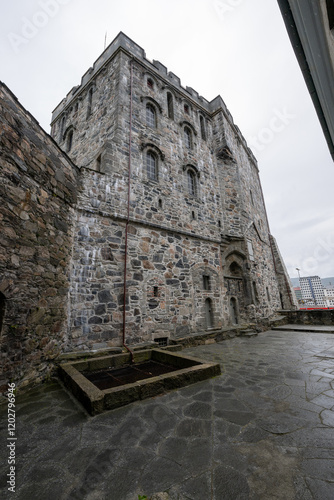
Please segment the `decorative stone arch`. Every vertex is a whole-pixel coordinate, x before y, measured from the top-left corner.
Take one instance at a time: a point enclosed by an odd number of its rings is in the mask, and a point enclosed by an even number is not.
[[[154,87],[158,88],[160,87],[159,82],[158,80],[154,74],[148,71],[144,71],[142,75],[143,75],[143,83],[145,88],[149,87],[148,86],[148,81],[151,80],[153,84],[153,86],[152,90],[154,90]]]
[[[237,324],[243,319],[247,319],[247,306],[252,303],[252,287],[249,275],[247,257],[242,247],[243,243],[242,240],[229,245],[222,254],[222,258],[224,273],[224,283],[227,309],[229,313],[229,322],[232,324]]]
[[[144,103],[146,109],[146,104],[151,104],[154,108],[158,110],[161,115],[162,113],[162,108],[160,104],[153,98],[149,96],[143,96],[139,99]]]
[[[246,260],[247,260],[247,256],[245,252],[245,251],[240,248],[240,245],[235,244],[231,244],[222,252],[222,256],[223,262],[227,262],[228,260],[232,260],[233,258],[237,259],[238,262],[242,262]]]
[[[143,152],[148,149],[152,150],[163,162],[165,159],[165,155],[158,146],[153,143],[149,142],[145,142],[147,143],[142,143],[140,146],[140,150]]]
[[[191,164],[188,164],[183,166],[183,170],[185,173],[184,183],[185,191],[188,195],[198,198],[199,196],[199,184],[198,180],[200,177],[200,173],[197,167]]]
[[[142,144],[140,148],[143,154],[142,161],[143,168],[142,171],[145,172],[144,178],[145,176],[150,182],[153,181],[158,182],[160,175],[160,169],[159,162],[165,160],[165,156],[159,148],[153,143],[148,142]],[[153,171],[151,170],[155,170],[154,176],[149,174]]]
[[[186,111],[185,110],[187,106],[189,111],[188,115],[189,114],[190,116],[190,111],[192,114],[193,110],[193,107],[191,103],[186,99],[182,99],[182,108],[184,113],[186,113]]]
[[[191,169],[198,178],[200,178],[200,172],[197,166],[193,164],[188,163],[188,164],[183,165],[183,171],[188,171],[186,170]]]
[[[183,120],[178,124],[184,129],[186,127],[190,128],[190,129],[195,136],[197,136],[197,132],[195,127],[188,121],[187,120]]]
[[[73,125],[69,125],[66,129],[63,135],[63,142],[66,142],[66,152],[70,152],[72,148],[73,144],[73,139],[75,128]]]
[[[211,287],[211,291],[214,291],[214,289],[219,287],[219,276],[220,278],[219,272],[213,265],[206,263],[199,263],[192,267],[192,273],[194,289],[202,289],[202,276],[207,275],[211,276],[213,281],[212,285],[217,284]]]

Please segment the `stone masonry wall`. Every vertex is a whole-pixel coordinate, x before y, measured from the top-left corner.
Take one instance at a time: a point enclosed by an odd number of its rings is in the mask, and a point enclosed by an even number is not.
[[[24,110],[4,84],[0,85],[0,148],[2,153],[0,161],[0,190],[1,194],[0,239],[0,295],[3,313],[0,339],[1,389],[10,380],[21,381],[21,385],[40,380],[47,374],[51,367],[50,363],[64,347],[67,341],[67,305],[69,282],[69,266],[73,243],[72,220],[74,216],[78,170],[44,131],[30,114]]]
[[[73,89],[53,113],[52,135],[81,168],[71,279],[70,327],[71,347],[84,349],[120,345],[123,315],[125,228],[128,219],[129,236],[126,308],[126,336],[129,343],[158,338],[190,335],[199,329],[214,328],[237,322],[255,321],[272,315],[280,306],[279,292],[270,245],[269,232],[256,161],[220,96],[210,103],[190,88],[182,88],[179,79],[160,63],[147,61],[143,50],[121,33],[84,76],[81,85]],[[154,157],[156,175],[150,175],[147,166],[147,154]],[[152,123],[147,118],[148,107],[153,113]],[[128,209],[129,180],[130,184],[129,214]]]

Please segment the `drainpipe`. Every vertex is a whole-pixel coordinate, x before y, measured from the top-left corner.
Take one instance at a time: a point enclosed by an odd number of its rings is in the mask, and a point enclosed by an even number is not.
[[[128,246],[128,229],[130,214],[130,205],[131,183],[131,159],[132,137],[132,98],[133,76],[133,59],[131,59],[130,64],[130,105],[129,128],[129,148],[128,171],[128,189],[127,212],[127,218],[125,228],[125,239],[124,262],[124,277],[123,310],[123,327],[122,344],[131,355],[131,362],[134,363],[134,355],[130,348],[125,344],[126,322],[126,308],[127,286],[127,268]]]

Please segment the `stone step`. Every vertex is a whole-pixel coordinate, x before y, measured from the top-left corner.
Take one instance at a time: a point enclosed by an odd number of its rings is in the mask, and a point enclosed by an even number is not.
[[[253,330],[245,330],[242,332],[242,336],[247,337],[257,336],[258,334],[259,333]]]

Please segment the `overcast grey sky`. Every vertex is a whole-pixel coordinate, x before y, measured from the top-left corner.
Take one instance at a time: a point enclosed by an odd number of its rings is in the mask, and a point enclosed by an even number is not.
[[[334,276],[334,220],[333,201],[334,167],[323,134],[284,26],[276,0],[25,0],[2,2],[0,59],[1,63],[1,79],[48,132],[52,111],[72,87],[79,84],[82,76],[104,50],[104,38],[107,31],[107,45],[121,30],[144,49],[149,59],[157,59],[180,77],[183,85],[192,87],[209,100],[221,95],[258,160],[271,231],[277,240],[291,277],[297,276],[296,267],[300,268],[302,275]]]

